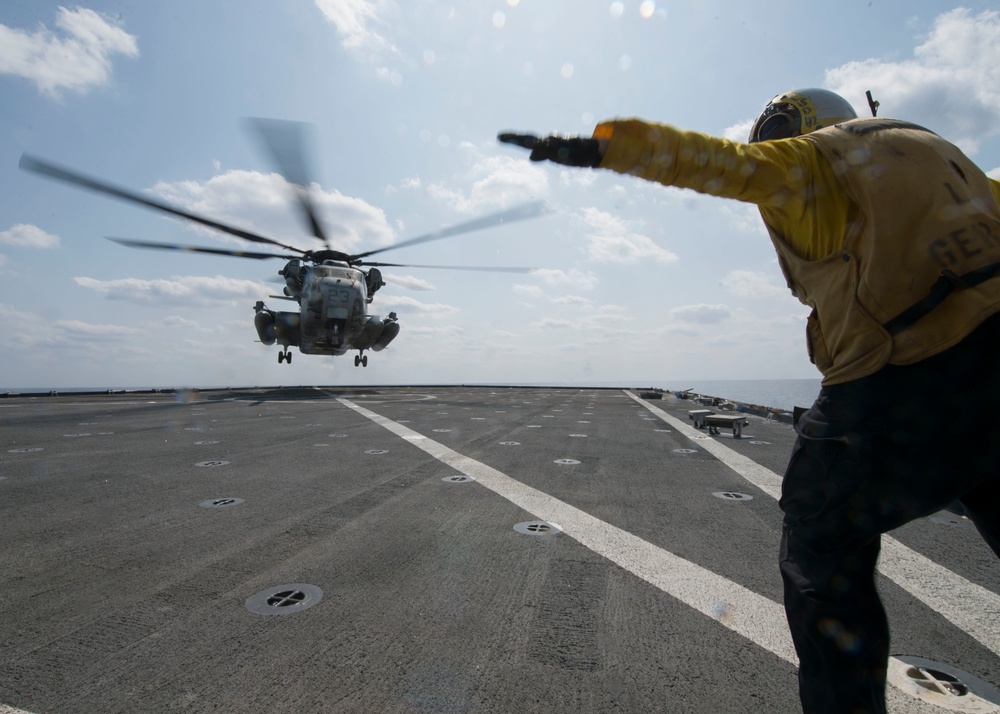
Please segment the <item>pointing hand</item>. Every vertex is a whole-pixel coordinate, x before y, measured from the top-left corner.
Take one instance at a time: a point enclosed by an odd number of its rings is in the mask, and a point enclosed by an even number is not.
[[[596,168],[601,162],[603,153],[598,140],[573,137],[564,138],[553,135],[542,139],[532,134],[500,133],[497,137],[499,141],[531,149],[530,160],[535,161],[550,161],[567,166]]]

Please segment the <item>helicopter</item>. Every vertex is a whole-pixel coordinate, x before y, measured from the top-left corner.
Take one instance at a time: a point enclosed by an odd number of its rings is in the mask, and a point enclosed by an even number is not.
[[[339,356],[355,350],[354,366],[368,366],[367,350],[378,352],[386,348],[401,331],[395,311],[383,317],[367,311],[377,291],[386,284],[379,267],[396,267],[528,273],[536,269],[528,267],[491,267],[399,264],[365,260],[372,255],[542,215],[551,211],[543,201],[531,202],[381,248],[350,254],[335,249],[323,228],[308,189],[312,185],[302,149],[304,124],[284,120],[258,119],[251,122],[280,173],[292,188],[302,216],[312,235],[324,243],[324,249],[303,249],[195,214],[158,200],[23,153],[19,168],[182,218],[253,243],[269,245],[284,249],[285,253],[237,250],[116,238],[107,238],[125,247],[192,252],[260,260],[281,258],[287,261],[278,274],[284,281],[283,295],[267,296],[298,303],[298,310],[283,311],[271,309],[260,299],[254,306],[254,324],[260,343],[280,346],[277,362],[291,364],[293,346],[305,354]]]

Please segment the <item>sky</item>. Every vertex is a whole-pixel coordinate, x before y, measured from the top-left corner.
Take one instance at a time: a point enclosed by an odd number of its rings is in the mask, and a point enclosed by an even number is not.
[[[680,388],[685,379],[819,379],[804,346],[806,308],[789,295],[755,207],[602,171],[530,163],[524,151],[495,141],[499,130],[588,135],[603,118],[636,117],[739,140],[773,95],[798,87],[822,87],[839,92],[867,116],[866,89],[882,104],[878,114],[914,121],[957,143],[987,174],[1000,179],[1000,16],[994,1],[951,4],[937,0],[847,0],[837,3],[723,0],[693,2],[582,0],[179,0],[169,3],[87,0],[81,5],[11,0],[0,5],[0,390],[284,385],[634,383]],[[24,152],[302,248],[319,248],[295,209],[292,193],[246,125],[253,116],[308,123],[313,196],[335,248],[348,252],[375,249],[529,201],[544,200],[553,210],[541,217],[379,255],[377,259],[399,263],[534,267],[527,275],[386,267],[384,286],[368,309],[375,314],[397,313],[402,331],[391,345],[357,369],[352,359],[296,354],[292,364],[277,364],[278,347],[258,343],[252,308],[261,299],[277,310],[281,262],[132,249],[104,240],[113,237],[235,248],[234,238],[17,169]]]

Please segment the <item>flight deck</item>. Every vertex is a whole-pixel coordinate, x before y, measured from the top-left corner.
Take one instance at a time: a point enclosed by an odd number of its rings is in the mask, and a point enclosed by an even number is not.
[[[700,405],[673,395],[618,389],[417,386],[369,388],[313,387],[10,396],[0,408],[0,713],[143,712],[770,712],[799,712],[794,651],[784,618],[777,558],[782,516],[775,500],[795,436],[791,424],[750,414],[738,436],[727,429],[698,429],[687,413]],[[878,583],[892,625],[890,712],[1000,711],[1000,564],[966,518],[947,510],[885,536]]]

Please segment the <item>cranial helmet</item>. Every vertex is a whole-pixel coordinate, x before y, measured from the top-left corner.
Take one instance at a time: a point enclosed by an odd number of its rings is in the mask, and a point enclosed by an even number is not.
[[[847,101],[835,93],[824,89],[810,88],[789,91],[774,97],[765,108],[752,127],[749,138],[749,143],[800,136],[851,119],[857,118],[857,114]]]

